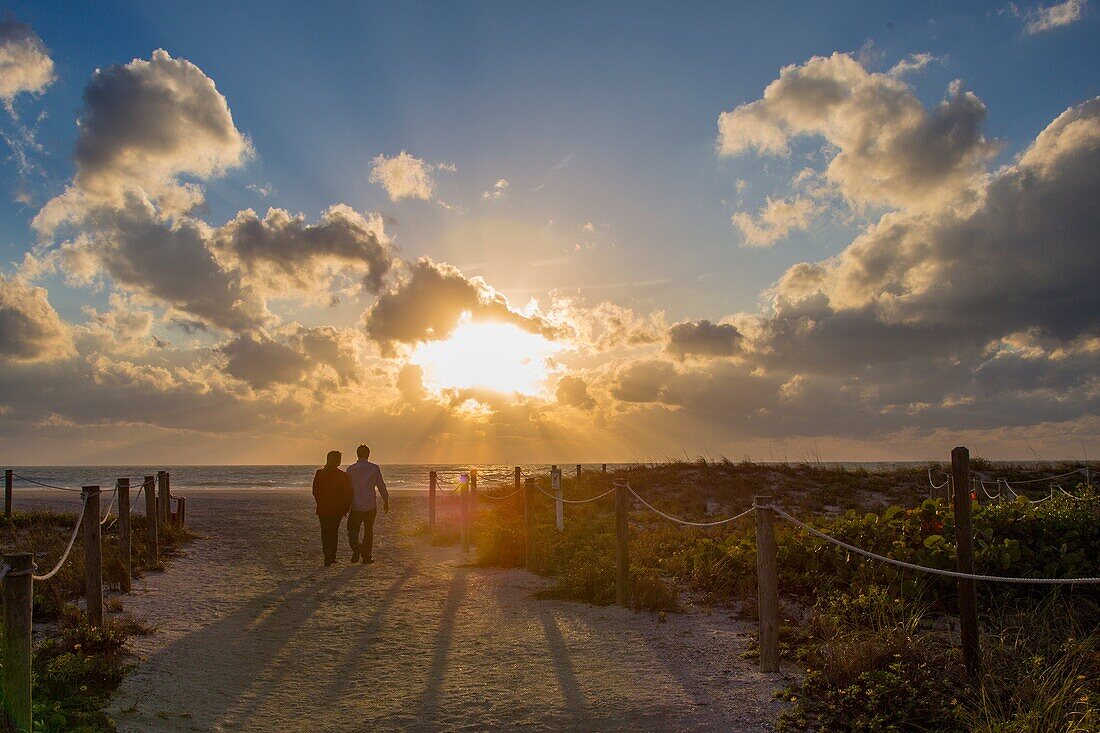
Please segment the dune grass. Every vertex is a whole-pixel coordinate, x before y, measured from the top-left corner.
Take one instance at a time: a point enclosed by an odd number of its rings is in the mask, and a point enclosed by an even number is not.
[[[79,536],[67,561],[52,579],[34,583],[33,610],[35,625],[46,624],[44,637],[34,645],[32,689],[34,733],[110,733],[116,730],[114,723],[103,711],[112,691],[117,688],[130,667],[125,644],[131,635],[150,633],[150,629],[131,619],[108,617],[101,626],[89,626],[82,611],[73,603],[85,595],[83,539]],[[3,522],[0,543],[4,551],[32,551],[41,574],[52,568],[64,550],[77,517],[74,513],[38,511],[14,513],[11,519]],[[172,524],[159,530],[160,562],[153,566],[146,562],[145,516],[132,515],[132,574],[138,578],[147,571],[163,569],[163,561],[178,555],[182,546],[196,536],[191,530]],[[103,580],[107,589],[119,590],[123,571],[119,550],[118,527],[109,522],[103,533]],[[106,611],[122,611],[122,601],[117,597],[108,600]]]
[[[786,730],[859,731],[973,731],[1015,733],[1097,730],[1100,696],[1100,593],[1095,586],[1064,588],[979,584],[985,676],[974,683],[965,679],[958,650],[954,580],[918,575],[838,551],[781,522],[777,527],[784,651],[788,663],[800,671],[800,680],[784,693],[791,703],[780,724]],[[697,521],[731,515],[750,505],[753,495],[770,495],[796,515],[812,519],[826,532],[869,550],[931,567],[954,568],[953,522],[945,499],[930,499],[926,467],[880,472],[819,466],[680,462],[565,480],[565,497],[582,498],[603,492],[614,478],[626,478],[638,492],[663,511]],[[751,515],[720,529],[691,529],[671,524],[638,507],[631,515],[631,604],[635,609],[677,610],[686,592],[697,602],[729,605],[749,619],[755,616],[755,530]],[[1036,505],[1020,500],[981,506],[974,513],[978,572],[1055,577],[1095,575],[1100,554],[1100,496],[1085,486],[1071,488],[1079,499],[1060,496]],[[536,568],[557,581],[544,595],[608,605],[614,601],[613,498],[565,508],[565,531],[556,532],[552,499],[536,493]],[[524,565],[523,495],[503,502],[480,501],[474,527],[478,564],[515,567]],[[1019,479],[1061,472],[1071,467],[993,467],[978,462],[978,468]]]

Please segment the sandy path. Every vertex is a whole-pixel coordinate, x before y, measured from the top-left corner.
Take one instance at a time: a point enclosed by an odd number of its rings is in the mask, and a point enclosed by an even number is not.
[[[250,490],[189,493],[188,522],[205,535],[163,574],[149,574],[124,601],[126,612],[149,619],[160,631],[134,641],[139,661],[118,692],[111,709],[121,731],[304,731],[545,729],[602,730],[771,730],[778,706],[770,697],[780,679],[762,675],[738,656],[746,648],[745,627],[721,613],[674,614],[663,624],[652,614],[530,598],[547,581],[522,571],[466,568],[458,548],[433,548],[410,531],[423,517],[424,497],[396,497],[392,515],[379,518],[377,564],[349,566],[347,545],[341,545],[341,563],[331,568],[320,567],[319,534],[308,494]]]

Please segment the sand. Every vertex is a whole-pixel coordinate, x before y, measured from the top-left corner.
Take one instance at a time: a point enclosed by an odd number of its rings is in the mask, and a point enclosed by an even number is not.
[[[781,705],[772,698],[783,677],[758,673],[753,662],[742,659],[752,628],[721,610],[670,614],[664,623],[655,614],[532,598],[534,592],[552,582],[520,570],[470,568],[459,547],[432,547],[412,530],[424,520],[424,495],[394,497],[392,514],[378,517],[375,565],[350,565],[346,537],[341,536],[340,563],[327,569],[321,563],[318,529],[310,495],[285,491],[206,491],[188,493],[188,523],[204,535],[162,573],[148,573],[123,600],[125,611],[155,624],[157,633],[133,639],[136,667],[119,688],[110,709],[122,733],[158,731],[298,731],[568,729],[576,731],[772,730]]]

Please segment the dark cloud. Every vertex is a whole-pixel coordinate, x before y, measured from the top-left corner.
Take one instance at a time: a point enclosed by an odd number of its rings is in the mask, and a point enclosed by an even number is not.
[[[411,264],[409,278],[396,288],[380,296],[374,305],[364,313],[363,322],[367,334],[381,345],[384,354],[392,354],[396,343],[410,343],[447,338],[459,323],[464,313],[468,313],[475,321],[501,321],[552,338],[558,335],[558,329],[537,316],[528,316],[512,310],[506,298],[478,277],[468,278],[456,268],[445,263],[436,263],[426,257]]]
[[[560,379],[556,388],[556,397],[558,404],[575,407],[586,410],[592,409],[595,405],[595,401],[588,392],[588,386],[584,379],[567,375]]]
[[[368,292],[379,292],[391,265],[391,257],[387,247],[380,240],[381,222],[368,220],[348,206],[341,204],[325,210],[318,224],[308,225],[302,215],[293,215],[282,209],[270,209],[262,220],[251,209],[242,211],[212,234],[212,246],[222,259],[239,267],[246,276],[257,279],[267,287],[280,291],[293,289],[304,291],[317,288],[320,281],[326,283],[342,268],[350,274],[360,278]]]
[[[263,298],[256,290],[243,282],[239,272],[225,269],[207,246],[208,226],[186,218],[172,224],[159,218],[150,203],[131,195],[119,209],[100,207],[91,212],[89,234],[62,247],[60,255],[67,271],[78,277],[91,277],[102,269],[118,284],[162,302],[190,319],[231,331],[246,331],[260,327],[271,318]]]
[[[669,329],[668,351],[678,356],[723,357],[732,356],[739,353],[742,336],[735,326],[728,324],[716,324],[706,319],[693,322],[689,321],[675,324]]]
[[[261,335],[248,334],[236,337],[219,349],[227,357],[226,373],[247,383],[255,389],[262,389],[277,383],[286,384],[296,384],[302,380],[310,366],[310,360],[306,355],[288,346]]]
[[[70,329],[60,318],[49,302],[45,288],[31,286],[19,278],[0,275],[0,357],[13,361],[28,362],[46,361],[68,357],[75,354]]]

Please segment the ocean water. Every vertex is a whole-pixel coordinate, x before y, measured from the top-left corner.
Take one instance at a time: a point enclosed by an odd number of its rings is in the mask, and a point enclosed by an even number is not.
[[[77,490],[83,485],[97,485],[105,489],[113,487],[118,477],[129,477],[132,486],[140,486],[143,476],[156,474],[158,470],[170,471],[173,490],[201,491],[218,489],[281,490],[309,490],[317,465],[224,465],[202,466],[188,465],[170,466],[11,466],[16,475],[13,485],[15,489],[36,488],[36,484],[18,477],[23,477],[55,486]],[[446,489],[458,483],[461,474],[477,468],[480,488],[487,490],[513,486],[514,464],[381,464],[388,489],[399,491],[426,491],[429,484],[429,471],[437,471],[440,488]],[[924,461],[899,461],[895,462],[823,462],[824,466],[862,467],[874,471],[886,471],[908,467],[944,466]],[[524,477],[548,475],[552,464],[537,463],[520,465]],[[1033,465],[1038,471],[1057,468],[1046,462],[1012,461],[1016,466]],[[577,464],[557,464],[566,477],[574,476]],[[638,465],[632,463],[608,463],[608,471]],[[583,471],[600,471],[601,464],[581,464]]]
[[[140,486],[143,476],[156,474],[158,470],[170,471],[173,491],[183,490],[198,491],[216,489],[297,489],[309,491],[317,465],[218,465],[213,466],[41,466],[11,467],[17,476],[13,483],[13,488],[37,488],[36,484],[18,477],[23,477],[59,487],[75,489],[87,485],[97,485],[105,489],[114,486],[117,478],[128,477],[132,486]],[[514,466],[501,464],[464,465],[450,464],[382,464],[383,476],[390,490],[426,491],[429,484],[429,471],[437,471],[439,486],[446,488],[457,483],[461,474],[477,468],[479,488],[488,489],[503,486],[512,486]],[[527,464],[520,467],[524,477],[549,475],[551,464]],[[573,476],[578,464],[558,465],[566,476]],[[599,471],[602,464],[582,464],[582,471]],[[609,471],[632,464],[607,464]]]

